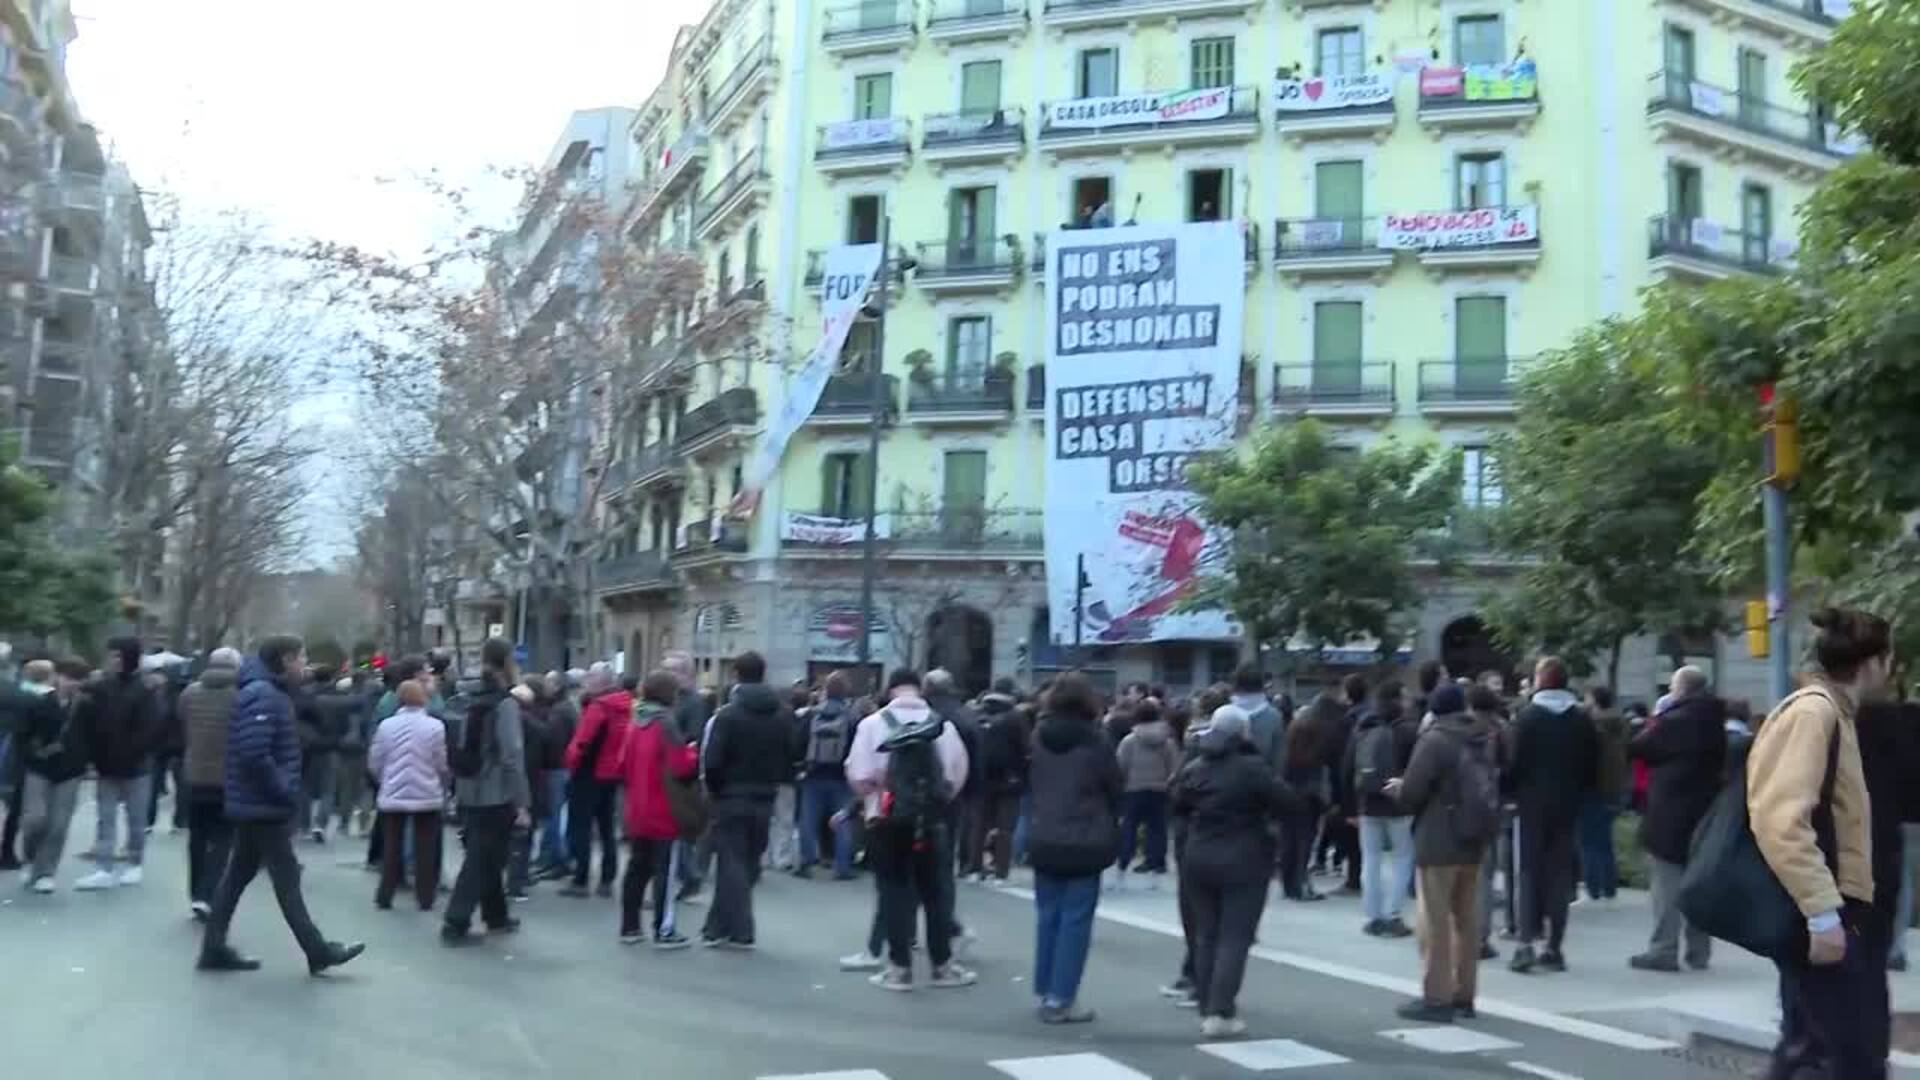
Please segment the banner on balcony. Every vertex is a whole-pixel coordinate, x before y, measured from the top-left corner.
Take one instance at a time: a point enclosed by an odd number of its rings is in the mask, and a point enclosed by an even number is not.
[[[882,261],[879,244],[834,246],[825,253],[821,286],[822,326],[819,339],[799,369],[785,381],[785,398],[779,413],[771,417],[747,465],[740,490],[729,509],[730,516],[745,518],[752,514],[778,466],[791,437],[813,412],[837,363],[850,329],[867,297]]]
[[[901,140],[898,121],[890,117],[842,121],[824,125],[821,130],[820,148],[828,151],[893,144]]]
[[[1197,499],[1186,486],[1186,469],[1192,455],[1232,445],[1238,412],[1245,267],[1242,235],[1236,222],[1202,223],[1056,231],[1047,241],[1047,376],[1044,522],[1050,633],[1055,644],[1097,644],[1174,639],[1234,639],[1239,633],[1225,613],[1179,611],[1222,538],[1199,519]]]
[[[1491,101],[1531,100],[1538,95],[1536,64],[1529,58],[1522,58],[1506,65],[1473,65],[1465,68],[1463,78],[1463,97],[1468,100]]]
[[[1052,128],[1090,128],[1147,123],[1169,123],[1217,119],[1229,115],[1234,90],[1230,87],[1159,92],[1053,102],[1048,106],[1047,125]]]
[[[1379,105],[1393,101],[1393,83],[1387,75],[1380,73],[1368,73],[1363,75],[1314,78],[1280,78],[1275,80],[1273,94],[1276,110],[1280,112],[1310,112]]]
[[[1378,243],[1379,248],[1398,250],[1426,250],[1455,247],[1476,247],[1534,242],[1538,239],[1537,209],[1532,205],[1398,215],[1389,214],[1380,219]]]
[[[864,540],[866,524],[865,518],[845,518],[789,512],[781,518],[780,539],[791,543],[830,547],[862,544]],[[889,539],[891,534],[891,516],[882,512],[874,517],[875,536],[879,539]]]

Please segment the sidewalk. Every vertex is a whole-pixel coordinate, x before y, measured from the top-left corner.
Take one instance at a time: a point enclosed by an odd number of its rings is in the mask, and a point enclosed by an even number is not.
[[[1771,964],[1739,949],[1717,942],[1710,971],[1661,974],[1629,969],[1626,959],[1644,950],[1652,921],[1648,893],[1625,889],[1611,905],[1582,903],[1574,908],[1565,949],[1570,969],[1566,974],[1517,975],[1505,967],[1513,943],[1494,938],[1502,958],[1482,964],[1480,986],[1483,1012],[1509,1012],[1516,1018],[1627,1046],[1629,1040],[1607,1036],[1607,1030],[1684,1044],[1697,1035],[1764,1050],[1773,1047],[1778,1021],[1776,978]],[[1358,896],[1333,894],[1321,902],[1303,904],[1282,900],[1276,883],[1260,931],[1257,957],[1337,978],[1416,994],[1421,971],[1415,939],[1388,940],[1364,936]],[[1105,888],[1098,909],[1101,918],[1178,936],[1179,926],[1173,879],[1168,875],[1155,888],[1147,875],[1130,874],[1123,889]],[[1920,972],[1892,975],[1894,1011],[1920,1009]],[[1920,1069],[1920,1055],[1895,1053],[1893,1062],[1904,1069]],[[1031,875],[1021,871],[1011,892],[1025,895]],[[1319,880],[1322,889],[1336,889],[1338,880]],[[1404,917],[1412,924],[1411,902]]]

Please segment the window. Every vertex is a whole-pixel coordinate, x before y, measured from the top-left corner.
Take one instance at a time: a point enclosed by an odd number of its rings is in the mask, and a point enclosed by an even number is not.
[[[1111,217],[1112,185],[1109,177],[1084,177],[1074,180],[1072,203],[1069,209],[1071,222],[1074,226],[1082,228],[1092,227],[1096,217],[1105,207],[1106,216]]]
[[[1497,466],[1489,449],[1483,446],[1468,446],[1462,448],[1463,473],[1462,504],[1470,508],[1487,508],[1500,506],[1503,501],[1503,492]]]
[[[1363,163],[1358,161],[1319,162],[1315,167],[1315,217],[1320,220],[1348,222],[1357,231],[1364,217],[1364,178]]]
[[[1461,156],[1457,162],[1458,186],[1456,200],[1456,209],[1477,209],[1503,206],[1505,201],[1505,175],[1503,154],[1476,154]]]
[[[982,378],[987,370],[990,353],[990,319],[986,316],[960,316],[950,320],[948,338],[947,373],[949,378],[964,380]]]
[[[997,60],[967,62],[961,66],[961,93],[960,112],[969,115],[997,113],[1001,106],[1002,78],[1002,64]]]
[[[1223,221],[1231,218],[1231,172],[1224,169],[1199,169],[1187,173],[1188,221]]]
[[[847,243],[853,244],[877,243],[879,239],[880,223],[883,210],[882,196],[877,195],[858,195],[850,198],[848,204]]]
[[[760,243],[760,234],[757,223],[748,227],[745,238],[744,261],[742,280],[743,285],[752,285],[760,279],[758,264]]]
[[[995,226],[996,189],[991,186],[956,189],[949,194],[948,258],[951,264],[959,266],[980,265],[991,261]]]
[[[979,534],[984,526],[987,498],[987,452],[980,450],[957,450],[945,452],[943,463],[943,497],[941,511],[943,533]]]
[[[1670,229],[1679,230],[1679,235],[1684,236],[1689,223],[1701,217],[1703,212],[1702,183],[1701,171],[1697,167],[1676,162],[1669,165],[1668,184],[1669,215],[1671,219]]]
[[[899,11],[898,0],[860,0],[858,24],[861,30],[887,29],[899,25],[902,20]]]
[[[1503,387],[1507,381],[1506,302],[1504,297],[1458,297],[1455,302],[1455,367],[1456,389],[1465,392],[1489,393]]]
[[[1771,195],[1768,188],[1755,184],[1746,184],[1742,190],[1742,212],[1743,258],[1750,263],[1766,263],[1770,257],[1773,218],[1771,210]]]
[[[841,373],[863,372],[870,370],[867,365],[873,357],[878,323],[864,319],[857,319],[849,329],[849,333],[842,350],[837,369]]]
[[[1191,45],[1191,87],[1198,88],[1231,87],[1235,80],[1235,41],[1231,36],[1195,39]]]
[[[1503,23],[1497,14],[1460,17],[1455,24],[1455,61],[1462,66],[1485,65],[1499,66],[1506,62]]]
[[[1083,98],[1112,96],[1118,93],[1118,51],[1113,48],[1083,50],[1078,56],[1077,96]]]
[[[1684,99],[1688,92],[1687,85],[1693,80],[1695,71],[1695,35],[1690,29],[1671,25],[1666,28],[1664,49],[1665,53],[1664,63],[1668,78],[1668,94]]]
[[[891,116],[891,101],[892,75],[887,73],[856,76],[854,86],[854,119],[862,120],[887,118]]]
[[[1316,74],[1325,77],[1364,75],[1366,68],[1362,31],[1356,27],[1342,27],[1319,31],[1317,41]]]
[[[867,515],[872,476],[868,457],[863,453],[837,452],[828,454],[823,458],[821,512],[823,516],[842,518],[859,518]]]
[[[1362,333],[1363,305],[1349,300],[1314,303],[1313,388],[1318,393],[1358,393],[1361,381]]]
[[[1767,59],[1764,53],[1748,48],[1740,48],[1737,57],[1737,94],[1739,99],[1741,116],[1752,122],[1764,121],[1767,96]]]

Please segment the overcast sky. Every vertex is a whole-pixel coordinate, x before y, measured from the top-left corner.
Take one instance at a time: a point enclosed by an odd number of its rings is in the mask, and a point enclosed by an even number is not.
[[[289,239],[319,237],[400,254],[420,251],[446,223],[415,178],[435,170],[457,184],[483,184],[490,168],[542,161],[573,109],[635,104],[657,84],[678,27],[699,20],[710,0],[242,0],[74,0],[80,35],[69,54],[70,78],[81,109],[146,188],[174,191],[189,210],[245,209]],[[315,560],[330,561],[351,542],[343,497],[322,478],[310,509],[316,529]],[[336,396],[318,395],[297,410],[304,422],[342,426],[349,421]]]

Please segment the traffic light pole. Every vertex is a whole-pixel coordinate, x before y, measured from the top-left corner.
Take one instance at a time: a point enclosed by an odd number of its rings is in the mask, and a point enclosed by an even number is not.
[[[1763,466],[1766,479],[1761,491],[1765,538],[1766,599],[1769,646],[1769,691],[1776,703],[1792,691],[1792,672],[1789,613],[1790,601],[1791,541],[1787,487],[1798,477],[1800,462],[1797,425],[1793,403],[1778,396],[1770,383],[1761,392],[1762,406],[1768,411],[1763,436]]]

